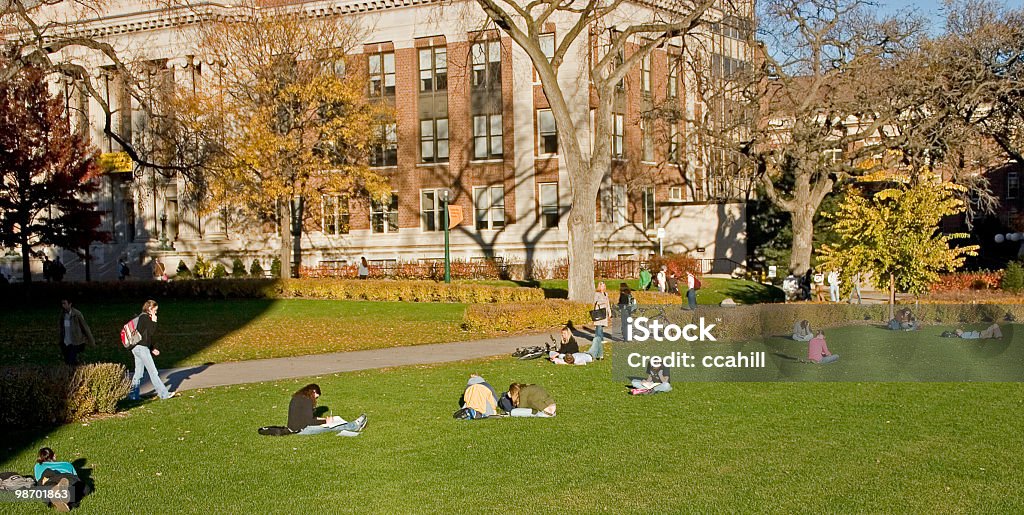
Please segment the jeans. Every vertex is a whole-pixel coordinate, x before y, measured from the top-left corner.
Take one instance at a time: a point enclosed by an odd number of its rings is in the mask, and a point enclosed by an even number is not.
[[[838,283],[829,285],[830,298],[831,302],[839,302],[840,298],[840,292]]]
[[[672,390],[670,383],[666,382],[661,383],[656,383],[655,385],[651,390],[655,392],[668,392]],[[642,380],[638,379],[633,379],[632,384],[633,388],[643,389],[645,387]]]
[[[696,290],[692,288],[689,288],[686,293],[689,310],[695,310],[697,306],[696,295]]]
[[[133,400],[139,399],[139,391],[142,378],[145,372],[148,372],[151,383],[159,398],[166,399],[172,396],[163,383],[154,362],[150,349],[141,345],[136,345],[131,351],[134,356],[135,362],[135,368],[131,383],[132,391],[129,398]]]
[[[536,417],[549,418],[553,416],[543,411],[538,411],[537,413],[533,413],[533,410],[529,408],[513,408],[511,412],[510,411],[510,416],[515,417]]]
[[[349,421],[345,423],[334,427],[327,427],[320,425],[314,425],[308,426],[298,433],[300,435],[315,435],[330,432],[337,433],[343,431],[347,431],[354,432],[358,430],[358,423],[355,421]]]
[[[836,354],[830,354],[832,355],[825,356],[824,355],[818,363],[819,364],[826,364],[834,362],[838,360],[840,355]]]
[[[592,344],[587,353],[591,354],[595,359],[603,359],[603,348],[604,326],[599,325],[595,327],[595,335],[592,341]]]
[[[62,344],[60,345],[64,361],[67,365],[78,365],[78,355],[84,350],[84,345],[68,345]]]
[[[853,304],[854,295],[857,299],[857,304],[862,304],[862,298],[860,290],[858,285],[854,284],[850,294],[849,301],[850,304]]]

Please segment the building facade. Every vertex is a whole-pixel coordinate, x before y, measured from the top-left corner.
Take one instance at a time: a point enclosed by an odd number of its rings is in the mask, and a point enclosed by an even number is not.
[[[303,266],[312,267],[353,263],[363,255],[372,261],[412,261],[443,258],[442,198],[447,190],[451,204],[461,206],[464,220],[451,232],[451,257],[463,260],[498,258],[513,262],[562,260],[567,254],[567,214],[570,208],[570,189],[550,109],[529,58],[510,39],[488,25],[475,3],[447,3],[415,0],[302,2],[300,8],[312,16],[353,16],[367,31],[366,41],[350,58],[346,73],[364,73],[368,79],[367,94],[394,105],[395,124],[365,129],[382,131],[384,143],[371,155],[371,165],[390,180],[392,197],[381,201],[336,195],[303,199],[307,207],[301,241]],[[689,91],[689,74],[679,45],[666,45],[638,63],[623,82],[616,97],[612,141],[595,143],[589,134],[595,99],[588,80],[589,38],[582,34],[559,70],[560,83],[574,109],[581,142],[612,145],[613,167],[606,172],[597,207],[596,259],[641,258],[660,252],[687,253],[698,259],[745,262],[745,203],[730,199],[688,140],[685,119],[699,119],[702,106]],[[237,257],[247,266],[257,259],[266,270],[280,248],[277,230],[225,211],[202,215],[187,198],[184,179],[129,164],[124,171],[105,174],[98,206],[114,241],[90,248],[92,278],[115,277],[119,258],[126,258],[136,276],[145,276],[158,257],[172,274],[179,260],[191,266],[198,257],[227,264]],[[154,9],[143,2],[115,2],[97,17],[76,22],[73,30],[108,42],[132,59],[153,63],[149,80],[190,88],[214,73],[189,29],[224,6],[203,3],[201,9]],[[112,111],[112,129],[139,148],[147,147],[146,119],[109,63],[83,56]],[[103,107],[71,82],[60,85],[71,113],[101,151],[116,154],[121,146],[104,132]],[[704,34],[713,54],[707,65],[728,68],[750,60],[745,38],[715,25]],[[569,21],[554,17],[541,38],[545,51],[553,51],[555,34],[569,29]],[[85,262],[65,252],[64,259],[71,279],[84,277]],[[653,117],[668,106],[688,116]]]

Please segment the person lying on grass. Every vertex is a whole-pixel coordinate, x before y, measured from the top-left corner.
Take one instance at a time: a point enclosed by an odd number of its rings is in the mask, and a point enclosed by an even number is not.
[[[78,505],[82,497],[89,493],[88,485],[79,478],[77,471],[72,463],[57,460],[54,452],[51,448],[45,447],[39,450],[37,462],[34,469],[34,476],[39,485],[53,488],[55,498],[48,500],[58,512],[66,512]]]
[[[994,323],[982,331],[967,331],[958,328],[955,332],[956,336],[962,339],[994,339],[1003,337],[1001,330],[997,324]]]
[[[321,395],[321,390],[318,384],[308,384],[296,392],[291,399],[288,416],[288,428],[300,435],[310,435],[328,432],[334,432],[341,436],[355,436],[365,428],[367,418],[365,414],[360,415],[355,421],[347,422],[339,416],[324,418],[316,418],[315,411],[317,400]]]
[[[549,358],[554,364],[563,365],[586,365],[594,360],[593,356],[587,353],[580,352],[572,353],[559,353],[552,350],[549,354]]]
[[[663,366],[654,366],[648,363],[647,372],[647,378],[643,380],[639,379],[632,379],[631,384],[632,388],[630,392],[633,395],[668,392],[672,390],[670,383],[670,368]]]
[[[513,383],[509,387],[508,394],[512,404],[510,415],[514,417],[554,417],[556,413],[556,405],[554,400],[540,385]]]
[[[808,347],[808,361],[819,364],[826,364],[831,363],[839,359],[839,355],[831,353],[827,346],[824,334],[822,330],[818,330],[816,336],[810,340]]]
[[[465,419],[475,419],[498,415],[498,399],[495,390],[480,376],[476,374],[471,374],[466,387],[459,402],[460,409],[454,414],[454,418]]]

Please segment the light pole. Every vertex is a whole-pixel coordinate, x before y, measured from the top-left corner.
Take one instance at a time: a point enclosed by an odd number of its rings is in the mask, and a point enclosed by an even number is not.
[[[450,193],[450,190],[446,189],[442,189],[440,192],[443,210],[442,217],[442,221],[444,233],[444,280],[447,285],[451,282],[450,263],[449,219],[448,214],[448,205]]]

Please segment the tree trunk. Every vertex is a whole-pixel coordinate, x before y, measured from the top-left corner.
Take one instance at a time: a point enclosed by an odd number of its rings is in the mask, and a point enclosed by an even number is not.
[[[280,232],[281,242],[279,250],[279,259],[281,263],[281,278],[290,278],[292,275],[291,257],[292,249],[292,242],[291,238],[292,230],[291,224],[292,222],[290,204],[289,199],[282,199],[278,198],[278,205],[280,216]]]
[[[22,274],[22,281],[27,284],[31,282],[32,277],[30,265],[30,248],[28,244],[27,238],[23,238],[21,243],[22,257],[22,265],[23,269]]]
[[[792,244],[790,262],[790,271],[799,278],[809,269],[813,248],[813,218],[816,208],[812,209],[802,205],[791,213],[792,233]]]
[[[301,237],[303,229],[304,205],[304,197],[301,196],[294,199],[290,204],[292,208],[292,225],[293,249],[294,277],[299,277],[302,264],[302,260]]]
[[[894,274],[890,273],[889,282],[889,320],[893,320],[895,311],[894,305],[895,303],[895,285]]]
[[[569,263],[568,292],[569,300],[588,303],[593,300],[594,284],[594,238],[596,214],[596,190],[589,184],[594,181],[589,177],[573,179],[573,204],[569,215],[568,258]]]

